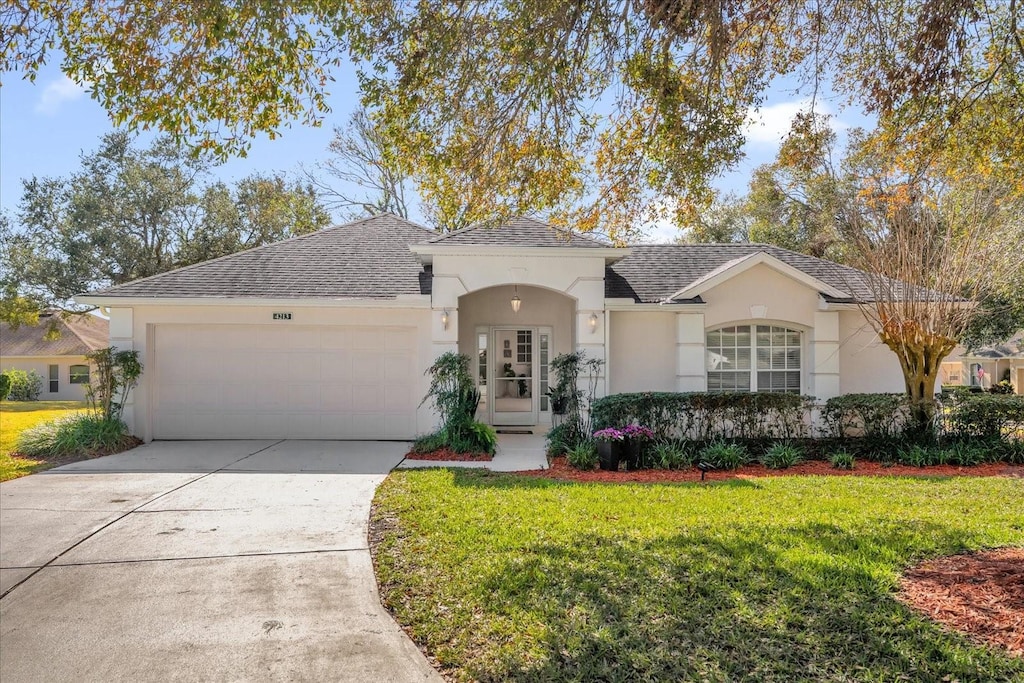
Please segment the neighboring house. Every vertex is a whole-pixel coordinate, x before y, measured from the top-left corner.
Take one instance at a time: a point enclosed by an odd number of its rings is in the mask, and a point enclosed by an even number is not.
[[[109,331],[107,319],[92,315],[74,316],[64,319],[57,313],[43,312],[36,325],[20,325],[16,330],[4,323],[0,325],[0,370],[17,369],[27,371],[33,370],[43,379],[40,400],[83,400],[93,370],[84,355],[108,346]],[[59,336],[52,340],[45,338],[50,323],[55,322]]]
[[[823,399],[848,392],[903,391],[904,383],[895,355],[880,343],[853,301],[870,295],[862,272],[772,246],[758,244],[614,246],[524,218],[495,229],[474,228],[441,235],[394,216],[385,214],[77,297],[80,301],[109,308],[111,345],[139,350],[146,369],[125,413],[136,434],[144,439],[229,438],[313,438],[408,439],[436,427],[435,411],[421,402],[429,384],[424,372],[442,352],[457,351],[475,358],[475,375],[484,395],[479,417],[494,425],[550,425],[549,364],[555,355],[576,350],[607,361],[598,392],[739,390],[800,392]]]
[[[949,385],[976,386],[987,390],[1000,381],[1007,380],[1013,385],[1016,394],[1024,395],[1024,329],[1004,343],[982,347],[972,352],[958,346],[942,364],[942,383]]]

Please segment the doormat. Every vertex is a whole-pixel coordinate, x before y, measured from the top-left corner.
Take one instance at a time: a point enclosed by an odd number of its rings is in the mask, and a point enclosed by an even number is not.
[[[516,434],[531,435],[533,434],[532,430],[526,429],[497,429],[496,432],[498,434]]]

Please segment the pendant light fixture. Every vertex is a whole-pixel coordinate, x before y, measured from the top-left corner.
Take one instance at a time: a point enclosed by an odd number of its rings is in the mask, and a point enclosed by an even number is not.
[[[517,314],[519,312],[521,305],[521,300],[518,294],[518,286],[516,283],[515,288],[514,295],[511,300],[511,306],[514,314]]]

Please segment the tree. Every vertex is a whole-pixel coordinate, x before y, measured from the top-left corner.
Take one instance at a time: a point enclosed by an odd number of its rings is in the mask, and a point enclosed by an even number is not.
[[[225,254],[316,230],[330,219],[310,187],[290,186],[280,177],[252,176],[239,181],[233,189],[219,183],[204,187],[202,183],[210,164],[183,154],[165,138],[144,150],[133,147],[126,132],[106,134],[96,152],[81,154],[81,169],[65,177],[24,179],[24,191],[15,226],[0,226],[0,317],[13,324],[32,322],[38,311],[48,308],[78,314],[92,309],[72,302],[75,294],[144,277]]]
[[[683,235],[680,241],[685,242],[710,243],[727,243],[750,242],[752,224],[746,199],[731,193],[723,195],[716,194],[714,199],[708,207],[696,213],[690,224],[684,227]]]
[[[331,158],[316,167],[320,173],[306,172],[307,179],[318,189],[321,198],[328,209],[341,211],[347,219],[384,213],[390,213],[409,219],[407,197],[410,193],[410,178],[365,110],[360,109],[355,112],[344,127],[334,127],[334,137],[328,148]],[[334,184],[322,175],[335,179]]]
[[[866,272],[871,297],[859,307],[884,343],[896,354],[903,372],[915,426],[926,433],[934,413],[933,391],[942,360],[953,350],[977,315],[977,302],[983,298],[986,287],[1005,282],[1020,273],[1024,259],[1019,252],[1008,254],[1006,247],[1024,240],[1024,207],[1001,182],[979,180],[962,186],[933,176],[929,182],[866,183],[843,217],[852,243],[852,264]]]
[[[845,245],[837,224],[837,215],[842,198],[841,179],[833,159],[837,138],[829,126],[828,118],[812,112],[798,114],[774,161],[756,169],[751,180],[745,204],[751,218],[750,239],[756,242],[765,242],[810,255],[841,262],[845,259]]]
[[[491,213],[544,211],[581,229],[600,229],[613,236],[628,231],[668,197],[681,224],[710,200],[710,179],[739,159],[747,110],[757,107],[775,77],[789,74],[815,91],[827,79],[835,91],[879,117],[870,139],[895,170],[915,175],[952,146],[971,173],[997,169],[1021,189],[1024,158],[1020,129],[1024,42],[1018,22],[1018,0],[882,0],[697,3],[680,0],[489,0],[454,2],[284,0],[272,3],[241,3],[218,0],[178,5],[141,0],[101,3],[16,0],[0,11],[6,39],[0,52],[0,69],[34,76],[55,47],[64,53],[64,70],[108,110],[115,121],[134,127],[154,125],[197,148],[222,154],[243,153],[255,132],[275,132],[297,118],[316,125],[328,111],[325,99],[332,69],[345,57],[357,65],[364,104],[379,113],[378,128],[439,206],[453,205],[459,195],[477,196]]]

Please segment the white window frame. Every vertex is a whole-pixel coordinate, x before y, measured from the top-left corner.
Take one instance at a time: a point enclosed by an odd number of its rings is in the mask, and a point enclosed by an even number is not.
[[[729,323],[705,329],[705,378],[708,393],[716,393],[732,391],[743,391],[767,393],[803,393],[805,384],[807,357],[807,338],[804,329],[787,323],[760,320]],[[750,353],[749,387],[712,389],[710,385],[710,372],[731,372],[727,369],[711,368],[711,354],[713,348],[732,348],[737,349],[748,348]],[[784,344],[780,350],[790,351],[795,349],[799,351],[798,368],[775,368],[767,370],[759,370],[757,360],[758,350],[767,348],[770,354],[775,347],[770,341],[767,347],[759,346],[757,342],[758,326],[769,328],[769,334],[778,332],[799,334],[799,341],[798,345]],[[758,381],[758,372],[790,372],[795,371],[799,373],[799,384],[796,390],[789,389],[772,392],[771,388],[760,388]],[[712,333],[730,330],[737,334],[740,327],[749,327],[750,346],[714,346],[708,343],[708,338]],[[744,371],[731,371],[736,375],[742,375]]]

